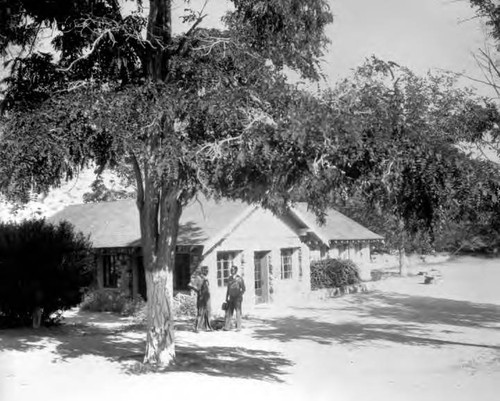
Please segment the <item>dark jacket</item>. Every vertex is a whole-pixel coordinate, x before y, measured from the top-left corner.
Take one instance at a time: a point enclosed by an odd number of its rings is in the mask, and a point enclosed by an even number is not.
[[[234,276],[230,276],[228,280],[226,299],[233,298],[237,298],[242,296],[245,291],[246,290],[244,281],[242,277],[237,274]]]

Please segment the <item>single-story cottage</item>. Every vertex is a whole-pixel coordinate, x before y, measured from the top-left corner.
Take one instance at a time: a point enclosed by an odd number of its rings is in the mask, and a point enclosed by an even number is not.
[[[285,214],[277,215],[258,206],[235,201],[198,198],[185,207],[181,215],[173,280],[174,292],[187,291],[191,273],[200,265],[207,266],[213,305],[220,305],[224,299],[231,265],[237,265],[246,285],[247,290],[244,299],[244,307],[261,303],[284,302],[292,297],[310,292],[310,262],[328,257],[350,259],[362,266],[370,264],[370,245],[383,238],[335,210],[327,211],[324,225],[319,225],[315,215],[308,210],[306,203],[298,203]],[[117,288],[131,296],[146,295],[140,240],[139,214],[134,200],[122,200],[113,202],[91,203],[69,206],[50,218],[50,222],[68,221],[74,225],[75,229],[89,235],[95,249],[96,261],[96,285],[100,288]]]

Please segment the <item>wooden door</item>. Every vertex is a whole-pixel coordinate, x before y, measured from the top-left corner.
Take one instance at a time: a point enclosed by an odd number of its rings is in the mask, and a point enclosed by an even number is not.
[[[254,253],[254,271],[255,293],[255,300],[256,304],[265,303],[269,302],[269,263],[270,251],[260,251]]]

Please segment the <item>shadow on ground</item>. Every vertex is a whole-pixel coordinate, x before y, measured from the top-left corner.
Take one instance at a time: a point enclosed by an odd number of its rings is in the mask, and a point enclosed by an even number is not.
[[[463,328],[500,330],[500,306],[491,304],[479,304],[468,302],[417,296],[409,296],[393,293],[374,292],[369,294],[356,294],[337,300],[327,301],[331,308],[319,307],[292,307],[290,316],[265,320],[255,319],[254,339],[271,339],[284,342],[298,340],[308,340],[323,344],[352,344],[358,346],[369,345],[376,341],[383,342],[436,347],[454,345],[488,348],[494,350],[500,350],[500,343],[492,344],[470,341],[463,341],[464,335],[452,336],[463,332]],[[328,317],[334,317],[336,311],[348,312],[348,321],[328,321]],[[433,325],[442,325],[446,327],[440,328]]]
[[[176,362],[174,366],[164,369],[146,366],[141,363],[144,357],[145,343],[145,332],[143,327],[139,325],[130,325],[119,328],[105,328],[81,324],[73,324],[35,330],[29,329],[0,330],[0,351],[13,351],[28,352],[33,350],[48,349],[52,355],[52,362],[59,362],[87,356],[95,356],[104,358],[109,361],[119,363],[126,374],[162,373],[175,372],[189,372],[213,376],[236,377],[268,381],[283,382],[282,376],[286,373],[285,369],[292,365],[291,361],[282,357],[280,353],[271,351],[227,346],[205,346],[200,344],[179,342],[176,346]],[[182,331],[183,327],[178,330]]]
[[[88,355],[101,356],[114,361],[143,351],[143,331],[141,326],[135,325],[123,326],[117,329],[104,328],[82,324],[72,324],[63,326],[45,327],[35,330],[29,328],[17,329],[8,329],[0,331],[0,350],[12,350],[26,352],[36,349],[46,348],[52,350],[54,360],[64,360]]]
[[[265,339],[276,340],[284,342],[300,340],[310,340],[324,345],[335,344],[350,344],[358,346],[372,346],[374,342],[385,342],[412,345],[438,347],[450,345],[454,345],[487,348],[500,351],[500,345],[495,345],[445,339],[417,326],[401,324],[385,324],[346,322],[342,323],[331,323],[319,321],[312,318],[299,318],[290,316],[271,320],[261,321],[260,328],[256,328],[253,335],[255,339]],[[451,334],[446,329],[442,334]]]
[[[360,316],[369,316],[384,319],[394,319],[401,322],[409,322],[423,324],[440,324],[467,327],[494,328],[500,329],[500,305],[478,303],[440,298],[404,295],[397,293],[374,292],[366,296],[358,296],[352,297],[352,303],[344,310],[353,312]]]
[[[239,347],[213,346],[200,346],[192,344],[182,345],[176,345],[176,363],[173,367],[159,369],[138,363],[127,368],[126,373],[133,374],[177,372],[188,372],[214,376],[219,376],[260,380],[264,381],[283,382],[283,377],[286,373],[285,368],[292,366],[292,362],[276,352]]]

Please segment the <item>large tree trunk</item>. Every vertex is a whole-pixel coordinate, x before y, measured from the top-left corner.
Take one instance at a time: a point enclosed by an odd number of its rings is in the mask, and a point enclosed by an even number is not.
[[[145,272],[146,276],[147,294],[147,342],[144,363],[156,364],[166,366],[172,363],[175,359],[174,326],[174,322],[169,293],[168,269],[159,269],[153,270],[147,269]]]
[[[148,18],[147,37],[148,41],[152,44],[153,48],[148,53],[146,63],[146,69],[147,77],[154,81],[164,81],[168,74],[168,65],[169,53],[166,47],[170,44],[172,35],[171,26],[171,14],[172,0],[150,0],[150,6]]]
[[[160,177],[153,177],[153,168],[149,171],[148,161],[141,167],[134,155],[134,168],[137,181],[138,192],[137,203],[140,214],[141,234],[147,291],[147,342],[144,362],[166,366],[174,362],[175,358],[174,329],[174,319],[172,307],[173,291],[172,275],[175,262],[176,243],[181,209],[178,187],[159,183]],[[171,14],[172,0],[150,0],[147,30],[147,38],[152,47],[148,51],[144,61],[146,78],[154,82],[163,81],[168,77],[169,46],[171,42]],[[151,155],[150,160],[154,160],[155,153],[159,151],[164,133],[159,131],[149,144]]]
[[[141,226],[143,226],[143,246],[147,293],[147,342],[144,363],[158,364],[164,366],[171,364],[175,358],[174,329],[174,317],[172,304],[173,294],[173,284],[172,275],[175,263],[176,242],[181,211],[181,206],[178,197],[178,191],[173,188],[162,188],[159,205],[154,200],[147,196],[142,211]]]
[[[147,293],[147,342],[144,363],[167,366],[174,362],[175,358],[174,329],[174,318],[172,304],[172,294],[173,290],[172,273],[175,266],[175,254],[180,215],[182,210],[178,187],[164,185],[160,187],[150,175],[146,164],[140,173],[138,163],[135,167],[138,183],[137,203],[140,214],[142,248],[146,279]]]

